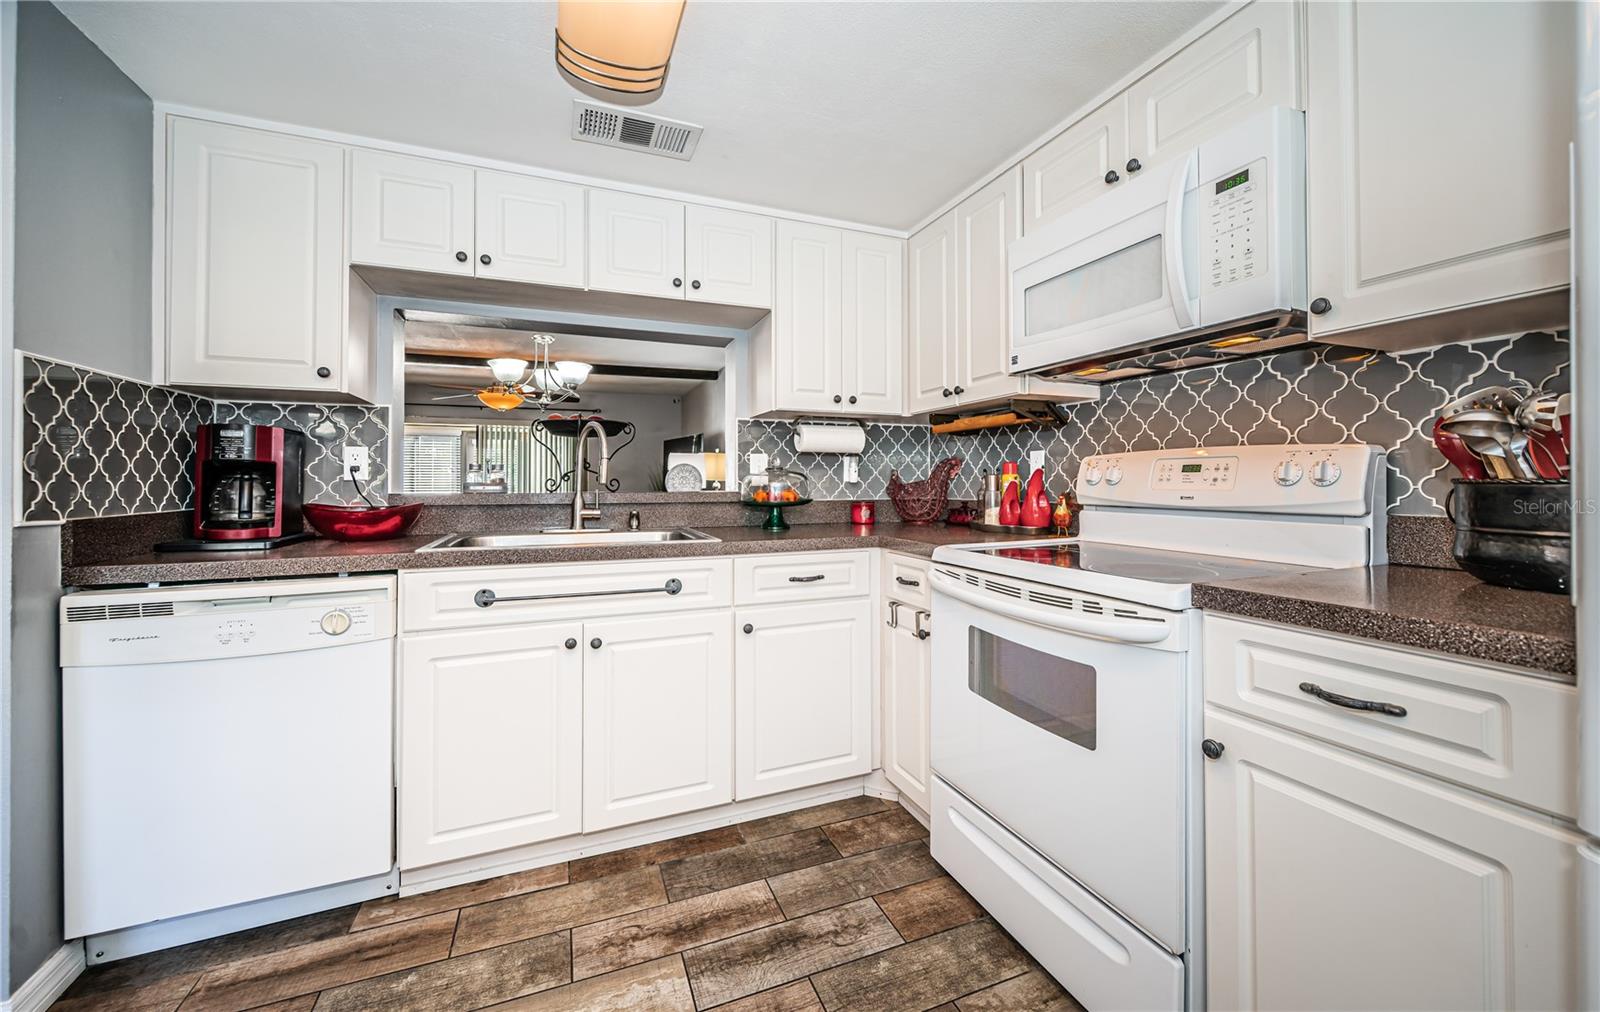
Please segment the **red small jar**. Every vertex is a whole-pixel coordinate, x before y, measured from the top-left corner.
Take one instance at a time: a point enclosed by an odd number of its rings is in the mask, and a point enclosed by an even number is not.
[[[875,523],[875,503],[871,501],[856,501],[851,504],[850,514],[852,523],[858,525],[865,525],[869,526]]]

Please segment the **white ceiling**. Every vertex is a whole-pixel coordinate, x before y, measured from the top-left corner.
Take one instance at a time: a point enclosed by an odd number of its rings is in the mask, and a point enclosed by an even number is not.
[[[689,0],[665,90],[647,109],[706,127],[697,155],[687,163],[570,140],[571,100],[578,94],[553,66],[554,3],[167,2],[88,0],[58,6],[153,99],[893,228],[907,228],[1106,88],[1220,5],[1216,2],[1019,3],[991,2],[754,3]]]

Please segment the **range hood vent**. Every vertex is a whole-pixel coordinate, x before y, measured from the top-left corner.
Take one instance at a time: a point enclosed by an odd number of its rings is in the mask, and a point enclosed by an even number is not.
[[[1035,371],[1036,375],[1057,379],[1093,383],[1110,383],[1158,373],[1168,373],[1224,364],[1242,359],[1283,351],[1310,343],[1306,314],[1299,310],[1277,310],[1199,330],[1194,330],[1089,358],[1055,364]],[[1352,350],[1352,356],[1366,353]]]
[[[689,123],[580,99],[573,102],[572,138],[577,140],[689,161],[696,150],[703,128]]]

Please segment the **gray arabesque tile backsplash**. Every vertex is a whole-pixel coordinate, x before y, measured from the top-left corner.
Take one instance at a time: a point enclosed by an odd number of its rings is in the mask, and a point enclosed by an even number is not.
[[[1453,471],[1433,447],[1429,433],[1439,407],[1466,392],[1491,384],[1567,391],[1569,378],[1567,334],[1532,333],[1404,353],[1354,357],[1348,348],[1313,347],[1211,367],[1128,380],[1105,387],[1100,401],[1072,406],[1068,423],[1053,428],[1019,427],[959,436],[933,436],[925,426],[869,424],[859,483],[843,483],[841,456],[794,453],[791,422],[741,419],[739,427],[740,464],[755,449],[809,474],[814,498],[880,498],[892,469],[908,481],[925,477],[934,462],[955,454],[966,462],[952,487],[952,498],[975,498],[981,472],[1005,460],[1025,460],[1030,450],[1047,451],[1047,483],[1054,493],[1069,489],[1081,457],[1104,452],[1245,444],[1367,442],[1389,449],[1389,512],[1407,515],[1440,515]]]

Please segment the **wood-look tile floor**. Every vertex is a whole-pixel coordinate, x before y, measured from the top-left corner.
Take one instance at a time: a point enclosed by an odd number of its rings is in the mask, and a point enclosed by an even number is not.
[[[1081,1008],[930,858],[926,830],[901,807],[877,799],[858,797],[625,850],[416,896],[384,898],[92,968],[52,1007],[62,1011],[172,1012],[377,1010],[545,1012],[560,1010],[722,1010],[726,1012],[999,1012],[1003,1010],[1065,1012]]]

